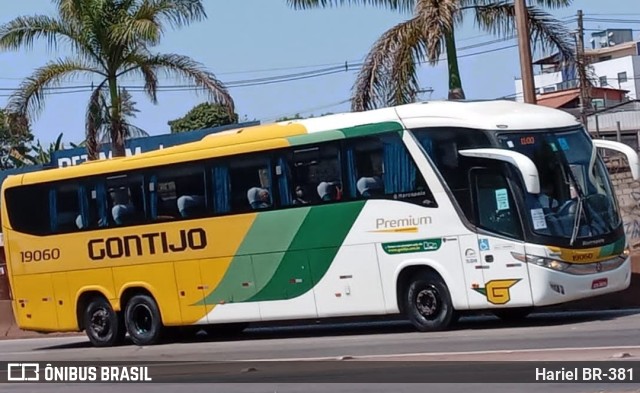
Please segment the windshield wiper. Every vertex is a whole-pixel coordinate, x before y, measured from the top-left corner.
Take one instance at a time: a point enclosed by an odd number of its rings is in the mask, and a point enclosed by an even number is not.
[[[573,245],[577,237],[579,230],[580,226],[580,222],[583,212],[583,206],[585,195],[570,166],[563,154],[557,154],[559,160],[563,168],[568,174],[570,181],[573,185],[578,195],[578,199],[577,204],[573,226],[572,235],[570,241],[570,245]],[[584,212],[586,215],[587,222],[590,228],[591,226],[591,218],[588,209],[584,210]]]
[[[582,189],[568,163],[565,157],[562,157],[561,161],[564,167],[568,171],[570,179],[574,186],[578,195],[578,198],[572,234],[570,241],[570,245],[573,245],[577,237],[579,231],[581,219],[584,211],[587,224],[591,230],[592,226],[592,219],[591,214],[588,208],[584,209],[583,207],[586,197]]]
[[[577,205],[572,234],[570,242],[570,245],[573,245],[577,237],[579,230],[580,225],[580,221],[582,214],[583,201],[583,197],[579,195]]]

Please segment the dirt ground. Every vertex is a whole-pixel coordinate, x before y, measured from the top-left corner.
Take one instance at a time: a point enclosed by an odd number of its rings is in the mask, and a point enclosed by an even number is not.
[[[632,260],[633,266],[633,273],[630,287],[624,291],[569,303],[563,305],[550,308],[552,310],[604,310],[634,308],[640,308],[640,254],[634,256]],[[24,331],[18,328],[13,319],[13,315],[10,301],[6,300],[0,300],[0,340],[9,339],[39,337],[43,337],[45,334]],[[82,333],[51,333],[46,335],[48,337],[63,335],[77,335]]]

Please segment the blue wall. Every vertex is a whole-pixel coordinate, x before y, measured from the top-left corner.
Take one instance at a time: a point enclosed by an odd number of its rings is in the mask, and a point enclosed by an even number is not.
[[[126,151],[127,155],[132,155],[168,147],[200,140],[207,135],[231,129],[247,127],[259,125],[260,121],[255,121],[199,130],[187,132],[171,134],[167,134],[130,139],[125,142]],[[81,163],[87,160],[86,148],[80,147],[71,149],[61,150],[53,153],[50,162],[44,165],[37,165],[1,171],[0,172],[0,185],[7,176],[52,168],[76,165]],[[111,157],[111,145],[103,145],[101,151],[101,158]]]
[[[153,136],[130,139],[125,142],[125,146],[127,155],[133,155],[172,146],[196,141],[200,140],[207,135],[231,129],[254,126],[260,124],[260,122],[248,122],[244,123],[234,124],[224,126],[180,133]],[[80,147],[81,148],[68,149],[55,152],[48,166],[57,167],[62,167],[76,165],[87,160],[86,148]],[[101,158],[110,158],[112,153],[110,145],[103,145],[101,151]]]

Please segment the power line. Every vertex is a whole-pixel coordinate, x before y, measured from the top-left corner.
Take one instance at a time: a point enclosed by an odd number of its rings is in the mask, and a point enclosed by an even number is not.
[[[589,18],[584,18],[585,23],[586,22],[598,22],[602,23],[621,24],[640,24],[640,20],[635,20],[629,19],[625,20],[621,19],[611,19]]]
[[[351,71],[355,71],[363,66],[363,62],[346,63],[321,69],[297,73],[292,73],[260,78],[235,80],[223,83],[227,88],[248,87],[287,82],[313,78]],[[51,86],[42,89],[49,94],[59,94],[65,91],[69,91],[69,93],[76,93],[88,91],[92,90],[92,85],[73,85],[69,86]],[[190,91],[199,89],[196,85],[192,85],[176,84],[178,85],[158,86],[158,91]],[[513,36],[494,40],[460,47],[459,51],[477,48],[511,40]],[[489,50],[459,55],[458,58],[462,58],[494,52],[512,48],[518,45],[510,45],[505,47],[495,48]],[[145,86],[123,84],[122,87],[134,91],[143,91]],[[0,91],[15,91],[18,87],[0,87]],[[440,57],[439,61],[446,60],[446,55]],[[0,95],[0,97],[6,97],[11,95]],[[423,61],[419,64],[424,64],[429,61]]]
[[[337,62],[333,63],[327,63],[293,66],[275,67],[271,68],[257,69],[238,71],[215,72],[217,76],[262,73],[278,71],[284,71],[324,67],[338,67],[342,66],[346,63],[355,63],[362,62],[362,58],[357,60],[348,60],[344,63]],[[456,41],[461,42],[491,36],[491,34],[484,34],[479,36],[467,37],[458,40]],[[11,77],[0,77],[0,80],[22,80],[25,78]],[[486,43],[480,43],[469,46],[468,48],[485,45],[489,45],[493,42],[488,42]],[[460,47],[459,50],[462,50],[468,47]]]
[[[326,63],[320,64],[269,68],[239,71],[232,71],[216,73],[216,75],[223,75],[246,74],[268,72],[290,70],[305,69],[321,67],[329,67],[328,69],[316,70],[310,71],[306,73],[278,75],[269,77],[242,80],[226,82],[225,85],[230,86],[254,82],[271,81],[282,78],[286,79],[300,75],[310,75],[344,67],[345,65],[358,67],[363,64],[363,60],[349,60],[343,63]],[[476,48],[510,40],[515,38],[515,34],[511,36],[459,47],[458,51]],[[564,24],[574,23],[576,19],[575,15],[570,15],[561,19],[571,19],[561,22]],[[492,34],[484,34],[484,35],[459,39],[458,42],[490,36]],[[0,80],[23,80],[23,78],[0,77]],[[80,86],[68,86],[66,87],[56,87],[51,89],[58,89],[69,88],[74,89]],[[0,87],[0,91],[5,90],[16,90],[16,88],[4,88]],[[480,52],[476,54],[490,53],[488,52]],[[461,55],[460,57],[467,57],[470,55]],[[442,57],[440,60],[447,59]],[[507,49],[512,47],[504,47]]]
[[[58,95],[69,94],[82,93],[91,92],[90,87],[86,87],[88,88],[75,88],[74,90],[58,91],[52,93],[48,93],[46,94],[53,95]],[[0,97],[10,97],[13,95],[11,94],[0,94]]]
[[[268,71],[298,69],[310,68],[318,66],[327,66],[327,68],[320,69],[298,73],[292,73],[261,78],[245,79],[231,81],[224,83],[227,88],[259,86],[269,84],[286,82],[331,75],[346,71],[359,69],[364,63],[361,61],[348,61],[344,63],[329,63],[314,65],[275,68],[259,70],[240,71],[222,74],[235,74]],[[84,92],[93,86],[88,85],[74,85],[70,86],[54,86],[43,89],[51,94],[74,93]],[[459,51],[477,48],[511,40],[516,36],[510,36],[504,38],[487,41],[469,45],[457,48]],[[194,85],[170,85],[168,86],[159,86],[158,91],[183,91],[196,90],[199,88]],[[457,58],[463,58],[485,54],[500,51],[517,47],[517,44],[506,46],[468,54],[461,54]],[[123,87],[135,91],[142,91],[145,87],[132,85],[123,85]],[[0,91],[15,91],[17,88],[0,87]],[[573,18],[562,23],[572,23],[575,16],[563,18],[566,19]],[[446,55],[440,57],[439,61],[446,60]],[[429,61],[423,61],[419,64],[424,64]],[[0,95],[0,97],[5,97],[9,95]]]
[[[345,63],[329,63],[309,65],[293,66],[281,67],[277,67],[264,69],[260,69],[239,71],[221,72],[215,74],[217,75],[229,75],[246,74],[259,73],[279,71],[314,68],[321,67],[332,67],[339,66]],[[348,60],[347,63],[356,62],[360,60]]]
[[[601,32],[604,30],[602,29],[592,29],[594,28],[589,29],[585,28],[584,31],[595,32]],[[636,32],[640,31],[640,29],[628,29],[634,32]]]
[[[216,73],[216,75],[233,75],[259,73],[294,70],[322,67],[339,67],[345,64],[336,62],[334,63],[327,63],[293,66],[277,67],[269,68],[238,71],[229,71]],[[640,23],[640,20],[635,20],[627,21],[619,19],[607,19],[585,18],[585,21],[601,21],[605,22],[611,20],[621,23]],[[478,43],[471,45],[459,48],[459,50],[469,49],[485,45],[489,45],[501,41],[501,39],[491,41]],[[576,22],[577,18],[573,15],[569,15],[561,18],[563,24],[568,24]],[[459,42],[485,37],[491,36],[491,34],[484,34],[479,36],[467,37],[456,40]],[[629,16],[640,15],[640,14],[588,14],[591,15],[605,16],[610,15],[620,15]],[[9,77],[0,77],[0,80],[22,80],[25,78]],[[362,59],[358,60],[348,60],[346,63],[362,63]]]
[[[591,13],[587,14],[584,15],[587,15],[606,16],[640,16],[640,13]]]
[[[296,111],[291,111],[285,114],[281,114],[277,116],[269,116],[265,117],[260,121],[265,122],[271,122],[284,117],[288,117],[306,113],[317,111],[317,110],[330,108],[347,103],[348,103],[352,100],[350,98],[335,103],[329,104],[308,109]]]

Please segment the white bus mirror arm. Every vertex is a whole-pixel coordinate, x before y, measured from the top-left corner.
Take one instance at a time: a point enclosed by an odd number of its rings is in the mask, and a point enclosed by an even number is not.
[[[628,161],[633,179],[638,181],[640,177],[640,158],[635,150],[629,146],[621,142],[598,139],[593,139],[594,148],[599,148],[617,151],[623,153],[626,157]]]
[[[512,164],[519,170],[523,178],[527,191],[532,194],[540,194],[540,187],[539,174],[537,168],[531,159],[523,154],[517,152],[504,149],[494,148],[480,148],[478,149],[472,149],[460,150],[458,153],[463,156],[490,159],[502,161]]]

